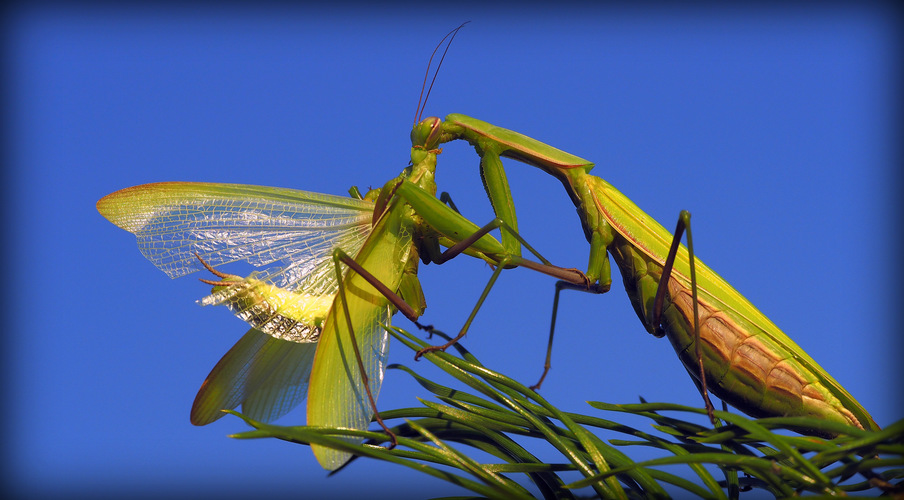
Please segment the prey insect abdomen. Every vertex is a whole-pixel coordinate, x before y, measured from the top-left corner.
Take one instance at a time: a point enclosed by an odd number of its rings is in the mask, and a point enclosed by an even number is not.
[[[321,324],[329,309],[332,299],[331,295],[317,296],[289,291],[251,278],[232,284],[220,290],[214,289],[214,293],[200,301],[204,305],[216,305],[223,304],[241,319],[256,328],[276,338],[293,342],[318,342],[321,331]]]

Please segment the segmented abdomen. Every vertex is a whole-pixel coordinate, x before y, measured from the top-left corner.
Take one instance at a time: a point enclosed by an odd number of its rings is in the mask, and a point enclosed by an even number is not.
[[[722,400],[752,416],[811,416],[839,422],[864,428],[860,421],[787,348],[778,344],[763,330],[726,310],[722,310],[698,292],[698,307],[703,364],[709,390]],[[655,333],[657,325],[649,325],[655,295],[662,270],[661,266],[625,242],[617,242],[610,249],[621,272],[627,292],[637,313],[649,332]],[[699,386],[699,367],[696,355],[693,325],[693,307],[691,290],[673,276],[668,281],[669,292],[666,296],[661,325],[684,366]]]
[[[224,305],[237,316],[253,327],[279,339],[301,343],[318,342],[323,322],[332,304],[333,295],[325,295],[317,296],[290,291],[250,278],[245,279],[216,291],[200,301],[204,305]]]

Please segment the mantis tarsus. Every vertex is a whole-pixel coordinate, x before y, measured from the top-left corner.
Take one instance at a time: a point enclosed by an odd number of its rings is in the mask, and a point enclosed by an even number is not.
[[[512,158],[537,167],[561,181],[576,208],[591,247],[587,275],[591,286],[569,283],[557,284],[550,338],[551,345],[559,292],[565,288],[605,293],[612,283],[607,251],[616,262],[635,311],[649,333],[668,337],[711,410],[707,388],[726,402],[753,416],[815,416],[867,429],[879,429],[867,411],[816,362],[737,291],[680,245],[681,232],[686,229],[690,248],[690,213],[682,211],[675,237],[602,178],[589,175],[593,163],[512,131],[459,114],[450,114],[443,120],[441,142],[463,139],[474,146],[481,158],[481,174],[497,215],[517,232],[514,206],[500,157]],[[503,232],[503,243],[511,253],[517,252],[517,242]],[[549,368],[549,352],[543,377]]]

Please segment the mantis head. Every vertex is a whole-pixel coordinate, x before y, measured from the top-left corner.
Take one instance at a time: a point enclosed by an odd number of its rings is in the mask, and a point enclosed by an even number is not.
[[[429,151],[437,148],[439,144],[442,133],[442,121],[436,117],[429,117],[422,120],[415,125],[411,133],[412,148],[421,149]]]

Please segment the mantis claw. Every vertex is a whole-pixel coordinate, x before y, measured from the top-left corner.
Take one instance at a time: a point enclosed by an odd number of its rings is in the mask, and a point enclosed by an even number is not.
[[[390,443],[386,450],[391,450],[395,448],[398,444],[397,436],[393,433],[387,429],[385,429],[390,439]]]
[[[435,329],[433,325],[427,325],[425,326],[416,321],[413,323],[421,330],[428,332],[429,336],[432,337],[432,335]]]

